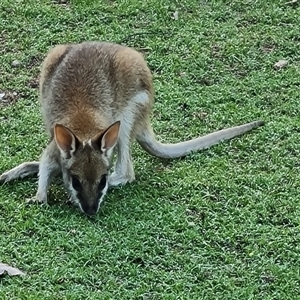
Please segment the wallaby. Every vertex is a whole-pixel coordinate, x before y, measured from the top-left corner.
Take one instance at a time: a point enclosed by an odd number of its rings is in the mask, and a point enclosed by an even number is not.
[[[37,173],[39,177],[37,193],[33,200],[43,203],[47,203],[47,192],[53,177],[61,173],[66,187],[70,194],[70,198],[85,213],[89,215],[96,214],[109,186],[114,186],[131,182],[135,179],[134,171],[130,151],[130,144],[135,139],[148,153],[161,158],[174,158],[184,156],[194,151],[207,148],[224,140],[230,139],[263,125],[263,121],[257,121],[211,133],[205,136],[188,141],[175,144],[163,144],[156,140],[150,121],[150,117],[154,100],[154,93],[151,73],[142,55],[134,49],[116,44],[104,42],[86,42],[79,44],[59,45],[50,50],[42,65],[40,81],[40,98],[42,114],[50,140],[39,162],[26,162],[0,175],[0,182],[6,182]],[[118,153],[113,173],[109,174],[114,149]]]

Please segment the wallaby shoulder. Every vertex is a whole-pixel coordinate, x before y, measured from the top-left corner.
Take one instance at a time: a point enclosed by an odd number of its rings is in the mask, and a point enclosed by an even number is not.
[[[45,83],[45,81],[49,80],[60,64],[63,59],[67,54],[71,48],[71,45],[58,45],[51,49],[48,53],[46,57],[43,62],[40,77],[40,91],[42,94],[42,89]]]

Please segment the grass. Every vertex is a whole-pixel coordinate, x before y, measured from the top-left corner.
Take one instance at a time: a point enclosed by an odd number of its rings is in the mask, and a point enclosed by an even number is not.
[[[265,126],[246,135],[179,160],[165,161],[151,157],[137,146],[133,147],[137,179],[135,183],[111,190],[98,216],[91,220],[64,202],[66,195],[59,180],[51,187],[49,208],[25,204],[25,199],[35,194],[37,186],[35,178],[0,186],[0,260],[26,271],[27,277],[0,277],[0,299],[273,299],[299,299],[300,226],[299,167],[299,86],[300,59],[299,36],[299,6],[281,1],[186,1],[82,1],[16,1],[2,0],[0,6],[0,93],[6,93],[5,99],[0,102],[0,172],[4,171],[24,161],[37,159],[47,142],[39,110],[37,80],[41,63],[49,48],[59,43],[104,40],[126,44],[143,52],[154,75],[156,101],[153,118],[153,125],[159,139],[173,142],[187,139],[219,129],[258,119],[266,120]],[[279,71],[272,66],[280,59],[288,59],[289,65]],[[20,67],[12,67],[13,60],[19,60]],[[178,20],[174,20],[173,15],[178,10]]]

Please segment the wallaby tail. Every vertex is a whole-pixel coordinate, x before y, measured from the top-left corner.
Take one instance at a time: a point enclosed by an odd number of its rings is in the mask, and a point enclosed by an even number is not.
[[[175,158],[185,156],[191,152],[208,148],[213,145],[217,144],[225,140],[227,140],[243,134],[247,132],[260,126],[264,125],[264,121],[255,121],[249,123],[218,131],[209,134],[202,137],[200,137],[187,141],[174,144],[164,144],[156,140],[152,127],[148,126],[137,136],[137,140],[142,147],[149,153],[155,156],[162,158]]]
[[[0,175],[0,183],[6,183],[13,180],[20,178],[23,178],[32,175],[37,174],[39,171],[39,162],[37,161],[33,161],[31,162],[25,162],[17,166],[12,169],[7,171],[4,173]]]

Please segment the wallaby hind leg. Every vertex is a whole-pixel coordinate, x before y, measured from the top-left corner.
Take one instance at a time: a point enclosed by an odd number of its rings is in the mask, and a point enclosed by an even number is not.
[[[12,169],[5,172],[1,175],[0,176],[0,183],[6,183],[13,180],[20,178],[24,178],[24,177],[36,174],[39,172],[39,165],[40,163],[36,161],[32,161],[34,162],[25,162],[17,166]]]
[[[145,111],[149,101],[149,95],[145,92],[140,92],[131,99],[126,109],[124,109],[123,115],[121,119],[121,125],[120,129],[118,142],[116,146],[117,154],[117,159],[114,170],[109,179],[109,186],[116,186],[122,184],[129,183],[135,180],[134,168],[133,166],[130,148],[131,140],[133,133],[134,129],[140,121],[136,119],[136,112],[138,106],[141,113],[144,109]]]
[[[109,186],[116,186],[122,184],[129,183],[135,180],[135,175],[132,160],[130,148],[131,140],[136,134],[136,128],[143,127],[146,119],[148,120],[148,116],[150,112],[151,103],[151,99],[147,91],[143,91],[136,94],[130,101],[126,109],[124,109],[123,116],[121,119],[121,124],[118,143],[116,147],[117,153],[117,159],[114,171],[111,175],[109,179]]]

